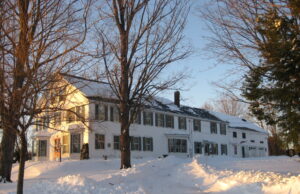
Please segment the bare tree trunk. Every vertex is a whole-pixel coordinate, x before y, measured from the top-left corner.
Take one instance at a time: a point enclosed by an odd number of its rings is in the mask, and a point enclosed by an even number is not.
[[[14,148],[16,139],[16,134],[10,133],[9,132],[7,128],[6,130],[4,126],[3,129],[3,135],[1,144],[0,157],[0,182],[12,182],[11,178],[11,174],[13,159]]]
[[[24,174],[25,169],[25,165],[27,154],[27,144],[26,135],[23,133],[21,133],[20,136],[21,145],[20,152],[20,159],[19,170],[18,177],[17,190],[17,194],[22,194],[23,192]]]
[[[129,82],[128,75],[128,68],[129,68],[127,60],[128,44],[128,35],[126,31],[125,30],[121,30],[120,34],[121,46],[121,87],[120,94],[121,98],[120,105],[120,110],[121,116],[120,114],[121,122],[120,144],[121,146],[121,169],[125,168],[131,168],[130,153],[130,146],[129,125],[130,127],[129,118],[129,90],[128,86]]]
[[[122,118],[121,121],[121,132],[122,132],[120,137],[121,151],[121,169],[131,168],[131,159],[130,154],[131,156],[130,149],[130,143],[129,128],[125,126],[127,125],[128,127],[126,120],[125,122]]]
[[[100,18],[108,18],[98,23],[96,32],[99,36],[99,47],[102,54],[105,67],[105,72],[111,88],[119,101],[120,117],[121,127],[120,132],[121,169],[131,167],[130,160],[130,125],[135,118],[138,110],[140,110],[145,99],[149,99],[159,92],[170,88],[182,78],[179,74],[170,77],[166,79],[160,79],[161,72],[171,63],[187,57],[190,52],[182,43],[184,38],[182,33],[186,22],[186,18],[189,10],[188,1],[184,0],[155,0],[151,1],[147,0],[122,0],[107,1],[99,11]],[[115,22],[110,22],[112,18]],[[102,26],[110,26],[105,28]],[[129,114],[132,110],[133,114]]]

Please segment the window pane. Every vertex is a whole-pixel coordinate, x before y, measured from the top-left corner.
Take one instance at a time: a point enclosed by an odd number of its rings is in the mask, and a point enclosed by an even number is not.
[[[153,113],[151,112],[144,112],[143,115],[144,119],[143,117],[144,125],[151,125],[152,127],[153,123]]]
[[[70,123],[75,121],[75,108],[76,107],[72,108],[68,111],[67,110],[66,116],[67,114],[67,122]]]
[[[152,137],[148,138],[147,137],[143,137],[143,150],[146,151],[153,151],[153,141]]]
[[[193,121],[194,127],[194,131],[198,131],[201,132],[201,121],[199,120],[195,120]]]
[[[141,124],[141,112],[139,112],[135,113],[135,116],[134,113],[135,112],[131,111],[131,116],[134,116],[136,117],[133,119],[133,123],[137,124]]]
[[[183,129],[186,130],[186,118],[184,117],[178,117],[178,123],[179,129]]]
[[[202,143],[200,142],[194,142],[194,152],[197,154],[202,154]]]
[[[105,149],[105,135],[101,134],[95,134],[95,149]]]
[[[42,156],[43,157],[47,156],[47,140],[40,140],[38,141],[39,147],[38,156]]]
[[[225,144],[221,144],[221,155],[227,155],[227,145]]]
[[[211,134],[217,134],[217,123],[213,122],[211,122],[210,125]]]
[[[226,135],[226,124],[222,123],[220,125],[220,134],[225,135]]]
[[[114,148],[115,150],[119,150],[120,148],[120,136],[114,136]]]
[[[246,137],[246,133],[242,133],[242,138],[245,139]]]
[[[141,137],[131,137],[131,150],[136,151],[140,151],[141,149]]]
[[[67,134],[65,135],[63,135],[63,150],[62,148],[63,152],[64,153],[69,153],[70,144],[69,143],[69,135]]]
[[[71,153],[80,153],[80,134],[71,134]]]
[[[187,151],[187,140],[183,139],[168,139],[168,148],[169,152],[173,152],[186,153]]]
[[[119,109],[116,107],[110,107],[110,120],[115,122],[119,122],[120,121],[119,118]]]
[[[157,113],[155,114],[156,118],[156,126],[160,127],[164,127],[165,126],[164,122],[165,124],[165,115],[163,114]]]
[[[236,138],[237,136],[237,132],[233,132],[233,137]]]
[[[170,128],[174,128],[174,116],[170,115],[166,115],[166,127]]]

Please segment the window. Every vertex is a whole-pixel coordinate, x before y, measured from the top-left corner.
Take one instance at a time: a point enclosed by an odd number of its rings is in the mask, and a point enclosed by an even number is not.
[[[156,113],[155,115],[155,119],[156,123],[155,121],[156,126],[160,127],[164,127],[165,119],[165,115],[160,113]]]
[[[105,135],[101,134],[95,134],[95,149],[105,149]]]
[[[71,134],[71,153],[80,153],[80,134]]]
[[[226,135],[226,124],[225,123],[221,123],[220,126],[220,134],[222,135]]]
[[[115,122],[119,122],[120,121],[119,118],[119,109],[116,107],[110,107],[110,120]]]
[[[168,151],[171,152],[186,153],[187,151],[187,140],[183,139],[168,139]]]
[[[234,154],[237,155],[237,145],[234,145]]]
[[[237,132],[233,132],[233,138],[237,138]]]
[[[174,128],[174,116],[170,115],[165,115],[166,123],[166,127],[169,128]]]
[[[153,123],[153,113],[151,112],[144,112],[143,115],[144,118],[143,119],[144,125],[151,125],[152,127]]]
[[[202,154],[202,143],[200,142],[194,142],[194,153],[197,154]]]
[[[108,106],[104,105],[95,104],[95,120],[106,121],[108,120]]]
[[[260,141],[261,144],[265,143],[263,142],[265,141]]]
[[[221,144],[221,155],[227,155],[227,145],[225,144]]]
[[[249,140],[253,143],[255,143],[255,140]]]
[[[68,110],[70,111],[67,111],[66,116],[67,118],[66,119],[68,123],[74,122],[76,119],[75,111],[75,107]]]
[[[210,128],[211,134],[217,134],[217,123],[213,122],[210,123]]]
[[[38,119],[36,123],[38,124],[37,126],[37,130],[46,130],[49,126],[50,120],[49,116],[43,116],[39,121]],[[41,126],[38,126],[39,125]]]
[[[65,88],[60,88],[58,92],[59,100],[60,101],[62,101],[66,100],[66,95]]]
[[[212,143],[211,146],[211,154],[214,155],[218,155],[218,144]]]
[[[85,119],[85,106],[77,106],[76,109],[76,121],[84,121]]]
[[[41,120],[39,119],[35,119],[35,125],[36,131],[42,130],[41,129]]]
[[[54,120],[53,123],[54,121],[54,126],[61,125],[61,112],[55,112],[54,115]]]
[[[140,151],[141,149],[141,137],[133,137],[132,135],[131,140],[131,150],[136,151]]]
[[[242,138],[245,139],[246,139],[246,133],[242,133]]]
[[[182,129],[186,130],[186,118],[184,117],[178,117],[178,128],[180,129]]]
[[[218,144],[211,142],[206,142],[204,145],[204,152],[206,155],[210,155],[210,154],[214,155],[218,155]]]
[[[69,153],[69,146],[70,148],[69,143],[69,136],[70,135],[66,134],[62,136],[64,137],[63,138],[62,141],[63,139],[62,152],[65,153]]]
[[[114,150],[120,150],[120,136],[114,136],[114,140],[113,138],[114,142]]]
[[[137,112],[135,116],[135,120],[134,118],[133,123],[137,124],[141,124],[141,112]],[[133,113],[135,112],[131,111],[131,115],[135,114]]]
[[[194,118],[193,123],[193,125],[194,131],[198,131],[201,132],[201,121],[199,120],[195,120]]]
[[[38,143],[38,156],[43,157],[47,156],[47,140],[39,140]]]
[[[143,137],[143,151],[153,151],[153,138],[151,137]]]

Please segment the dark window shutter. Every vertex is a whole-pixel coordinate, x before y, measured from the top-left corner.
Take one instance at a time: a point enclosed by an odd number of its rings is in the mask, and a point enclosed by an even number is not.
[[[138,137],[139,147],[139,151],[141,151],[141,137]]]
[[[145,150],[146,146],[146,139],[147,138],[143,137],[143,149],[145,152],[146,148]]]
[[[110,107],[110,121],[114,121],[114,108],[112,107]]]
[[[151,151],[153,151],[153,138],[150,138]]]
[[[105,112],[105,121],[108,121],[108,106],[104,106]]]

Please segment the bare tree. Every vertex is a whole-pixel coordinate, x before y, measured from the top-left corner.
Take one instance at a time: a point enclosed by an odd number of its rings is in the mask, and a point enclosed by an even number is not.
[[[220,97],[214,100],[213,99],[211,103],[206,102],[203,107],[205,109],[206,109],[223,113],[233,116],[235,116],[245,118],[249,118],[249,113],[248,106],[246,103],[242,102],[237,99],[233,98],[230,96],[225,94],[221,94]]]
[[[75,72],[80,69],[78,64],[82,57],[79,53],[75,52],[84,41],[86,36],[87,28],[86,24],[90,1],[71,0],[67,1],[53,0],[46,1],[36,0],[5,0],[1,2],[0,12],[1,14],[1,21],[0,26],[1,30],[0,39],[1,56],[0,77],[0,105],[1,125],[3,129],[3,138],[1,143],[0,166],[0,174],[3,180],[10,180],[10,176],[15,139],[18,136],[20,140],[20,162],[17,189],[17,193],[22,193],[23,189],[24,169],[27,150],[27,141],[26,136],[28,128],[34,124],[34,118],[42,113],[57,109],[48,105],[61,94],[60,91],[64,91],[65,86],[59,84],[62,80],[58,73],[65,72]],[[39,102],[40,96],[47,96],[43,103]]]
[[[289,0],[216,0],[208,2],[209,4],[200,9],[202,18],[207,22],[211,36],[209,37],[210,43],[208,47],[221,62],[233,62],[241,73],[239,78],[232,86],[221,86],[227,91],[234,93],[232,90],[238,88],[244,99],[246,99],[252,114],[259,120],[263,120],[269,125],[278,125],[287,137],[288,140],[300,149],[299,142],[299,86],[299,69],[297,67],[299,63],[299,32],[300,26],[299,1]]]
[[[121,129],[121,135],[120,139],[121,149],[121,168],[127,168],[131,167],[130,156],[130,144],[129,131],[130,125],[141,106],[145,101],[159,92],[167,89],[171,87],[177,82],[182,79],[183,75],[179,74],[169,77],[162,77],[163,71],[173,62],[186,58],[191,51],[184,43],[183,31],[189,9],[188,1],[182,0],[156,0],[152,1],[146,0],[122,0],[124,1],[111,0],[99,8],[99,17],[102,21],[96,27],[97,36],[99,40],[98,49],[99,56],[104,56],[102,60],[105,66],[106,77],[119,102]],[[130,115],[131,110],[134,114]]]

